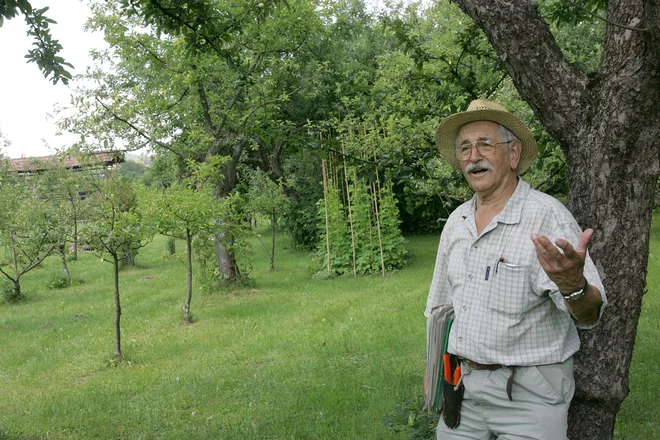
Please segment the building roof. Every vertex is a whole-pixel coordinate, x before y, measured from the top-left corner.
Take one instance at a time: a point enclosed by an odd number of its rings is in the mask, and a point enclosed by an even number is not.
[[[24,172],[33,172],[44,171],[58,166],[62,166],[69,169],[77,169],[92,166],[110,166],[124,162],[124,153],[117,151],[99,151],[101,152],[86,153],[76,156],[72,155],[68,156],[51,156],[31,157],[15,159],[9,159],[8,162],[11,170],[21,173]]]

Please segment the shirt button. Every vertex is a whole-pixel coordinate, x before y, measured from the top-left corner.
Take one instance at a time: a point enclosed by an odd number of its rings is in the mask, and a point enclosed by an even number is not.
[[[479,246],[475,244],[473,247],[475,249],[479,248],[477,247]]]
[[[462,337],[459,337],[458,340],[460,342],[462,342]]]
[[[472,279],[472,274],[469,274],[468,277],[470,279]]]
[[[467,310],[467,307],[465,306],[463,306],[463,310]]]

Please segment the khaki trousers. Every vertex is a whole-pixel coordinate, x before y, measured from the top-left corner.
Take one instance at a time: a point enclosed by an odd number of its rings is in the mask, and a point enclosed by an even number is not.
[[[563,363],[528,367],[516,367],[512,392],[513,401],[509,400],[506,391],[506,385],[511,373],[510,368],[502,368],[492,371],[470,369],[463,363],[465,393],[461,412],[460,425],[455,429],[448,428],[444,423],[441,415],[436,434],[436,440],[468,439],[473,440],[567,440],[567,417],[569,406],[575,390],[573,374],[573,360],[570,358]]]

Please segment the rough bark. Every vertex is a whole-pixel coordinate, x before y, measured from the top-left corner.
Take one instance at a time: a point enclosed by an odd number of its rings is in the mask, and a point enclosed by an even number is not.
[[[225,232],[227,219],[218,219],[218,223],[219,230],[215,235],[214,246],[218,268],[219,271],[227,283],[233,283],[239,280],[240,274],[235,254],[232,248],[234,243],[234,236]],[[237,176],[237,167],[243,151],[247,143],[247,139],[241,139],[236,143],[232,152],[230,161],[226,163],[222,172],[223,179],[217,183],[215,189],[215,196],[218,201],[227,198],[235,188]],[[214,146],[209,153],[209,157],[213,155],[218,154]]]
[[[593,330],[580,332],[582,346],[575,363],[577,390],[569,415],[569,437],[573,439],[612,439],[617,410],[629,392],[628,376],[646,277],[653,198],[659,172],[660,120],[660,14],[657,0],[609,1],[607,18],[610,22],[644,30],[632,30],[608,23],[603,49],[603,56],[596,77],[590,80],[571,66],[562,54],[547,25],[537,12],[536,4],[527,0],[457,0],[457,4],[482,28],[505,65],[521,96],[527,101],[546,128],[559,142],[567,157],[569,183],[568,206],[582,227],[595,229],[590,252],[602,276],[610,304],[600,325]]]

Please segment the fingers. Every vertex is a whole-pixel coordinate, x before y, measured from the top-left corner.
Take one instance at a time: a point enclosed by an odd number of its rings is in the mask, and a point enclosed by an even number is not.
[[[558,239],[554,242],[564,251],[565,256],[569,258],[580,258],[582,261],[585,258],[588,245],[594,231],[591,228],[584,231],[581,236],[578,243],[577,247],[573,248],[571,244],[567,240],[563,239]]]
[[[562,256],[561,252],[544,236],[539,236],[535,234],[532,234],[531,238],[535,246],[538,258],[541,263],[552,264],[558,264]]]
[[[585,230],[580,238],[577,248],[578,251],[582,250],[586,251],[589,242],[591,238],[594,231],[592,228],[588,228],[590,229]]]
[[[532,234],[531,238],[535,246],[538,256],[549,262],[555,262],[560,265],[569,262],[566,260],[584,261],[587,247],[593,233],[593,229],[587,229],[580,237],[577,247],[575,248],[566,240],[561,238],[556,240],[554,246],[546,236],[540,236],[536,234]]]

